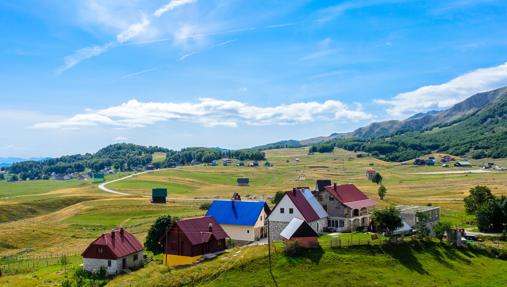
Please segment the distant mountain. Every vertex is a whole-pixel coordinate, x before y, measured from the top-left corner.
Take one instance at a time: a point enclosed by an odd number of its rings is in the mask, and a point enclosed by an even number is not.
[[[350,133],[335,134],[298,141],[290,141],[293,147],[316,145],[323,143],[330,143],[349,150],[366,151],[390,161],[401,161],[411,159],[434,151],[451,153],[457,155],[467,155],[475,158],[490,157],[507,157],[507,86],[499,89],[476,94],[446,110],[421,113],[416,114],[402,121],[395,120],[373,123],[365,127],[360,128]]]
[[[393,120],[383,122],[373,123],[365,127],[355,130],[352,134],[353,137],[367,139],[382,137],[413,131],[421,131],[436,126],[450,124],[476,112],[492,102],[500,95],[507,93],[507,87],[495,90],[476,94],[446,110],[442,111],[433,111],[425,113],[419,113],[403,121]]]
[[[253,147],[253,149],[264,150],[271,149],[290,148],[296,148],[301,147],[303,146],[300,141],[294,140],[284,140],[277,142]]]
[[[8,167],[13,166],[11,165],[18,162],[27,161],[40,161],[48,158],[44,157],[35,157],[29,158],[11,157],[0,157],[0,167]]]
[[[351,150],[365,151],[392,161],[402,161],[410,159],[432,152],[443,152],[461,156],[469,156],[475,158],[491,157],[496,158],[507,157],[507,88],[503,88],[492,91],[478,94],[471,97],[447,110],[436,113],[421,116],[411,120],[402,121],[403,128],[412,127],[412,129],[399,129],[396,134],[388,133],[373,132],[372,135],[380,135],[376,137],[355,137],[332,141],[336,146]]]

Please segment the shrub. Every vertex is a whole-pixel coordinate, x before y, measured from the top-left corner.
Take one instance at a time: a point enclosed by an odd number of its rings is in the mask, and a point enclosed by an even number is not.
[[[202,210],[208,210],[210,208],[211,204],[211,202],[204,202],[200,204],[199,209]]]

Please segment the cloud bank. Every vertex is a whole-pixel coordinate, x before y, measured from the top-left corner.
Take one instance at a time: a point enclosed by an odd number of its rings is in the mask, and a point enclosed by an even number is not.
[[[204,98],[195,103],[149,102],[141,102],[134,99],[116,106],[75,115],[59,121],[36,123],[32,128],[45,129],[75,129],[93,126],[105,126],[123,128],[134,128],[143,127],[164,121],[179,121],[195,123],[208,127],[221,126],[236,127],[240,124],[253,125],[284,125],[306,123],[318,120],[335,120],[339,119],[358,120],[370,119],[371,115],[362,111],[361,105],[351,109],[341,102],[334,100],[329,100],[322,103],[314,102],[307,102],[269,107],[259,107],[232,100],[228,101],[208,98]]]
[[[397,117],[404,117],[416,113],[431,110],[448,108],[477,93],[495,89],[507,85],[507,62],[498,66],[478,69],[459,76],[443,84],[423,86],[413,91],[401,93],[388,100],[375,100],[376,103],[388,105],[387,112],[391,115]]]

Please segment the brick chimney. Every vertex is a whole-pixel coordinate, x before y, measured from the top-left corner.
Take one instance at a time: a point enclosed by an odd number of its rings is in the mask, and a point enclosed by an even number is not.
[[[334,190],[336,193],[337,189],[337,184],[335,181],[334,186]]]
[[[208,226],[208,229],[210,233],[212,232],[213,228],[213,224],[210,222]]]
[[[115,237],[115,232],[116,234],[115,229],[112,229],[111,234],[112,239],[116,238]]]
[[[292,193],[293,191],[293,195],[297,195],[296,194],[297,189],[295,188],[294,187]]]
[[[124,228],[122,228],[124,227],[120,228],[120,235],[123,236],[124,236]]]

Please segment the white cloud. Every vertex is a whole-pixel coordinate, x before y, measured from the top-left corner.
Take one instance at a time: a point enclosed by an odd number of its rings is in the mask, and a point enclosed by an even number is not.
[[[162,102],[141,102],[134,99],[120,105],[76,115],[60,121],[42,122],[35,124],[32,128],[64,129],[103,125],[105,126],[135,128],[166,121],[180,121],[194,123],[209,127],[218,126],[236,127],[240,124],[253,125],[282,125],[306,123],[318,120],[334,120],[338,119],[359,120],[371,119],[371,115],[364,112],[361,106],[350,108],[341,102],[334,100],[328,100],[323,103],[313,102],[296,103],[269,107],[259,107],[232,100],[228,101],[208,98],[204,98],[194,103],[186,102],[182,103]]]
[[[150,22],[148,18],[144,15],[143,16],[141,22],[131,25],[125,30],[118,34],[116,38],[118,43],[124,43],[128,41],[142,33],[150,24]]]
[[[56,70],[56,74],[60,74],[80,63],[84,60],[101,55],[114,45],[114,43],[123,44],[130,41],[146,32],[151,24],[151,18],[143,14],[141,21],[129,25],[125,25],[125,21],[110,11],[104,6],[95,1],[87,2],[87,7],[90,13],[85,13],[89,17],[93,18],[100,23],[106,26],[113,27],[125,27],[116,36],[116,42],[112,41],[102,45],[95,45],[90,47],[82,48],[70,55],[64,58],[64,64]],[[197,0],[171,0],[170,2],[156,10],[153,14],[154,17],[160,17],[166,13],[173,10],[177,7],[195,2]]]
[[[65,57],[63,65],[57,69],[56,74],[60,74],[73,67],[82,61],[102,54],[112,47],[114,43],[113,42],[109,42],[103,45],[95,45],[90,47],[82,48],[78,50],[74,53]]]
[[[390,106],[386,111],[393,116],[400,117],[404,117],[416,113],[436,109],[444,109],[452,106],[477,93],[495,89],[507,85],[507,62],[498,66],[478,69],[459,76],[443,84],[423,86],[413,91],[401,93],[389,100],[375,100],[376,103],[382,104]]]
[[[183,5],[190,4],[196,1],[197,0],[171,0],[171,1],[162,7],[156,10],[153,15],[157,17],[159,17],[168,12],[175,9],[176,8]]]

